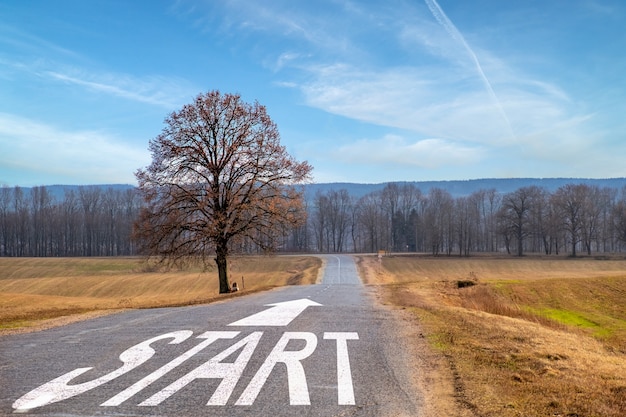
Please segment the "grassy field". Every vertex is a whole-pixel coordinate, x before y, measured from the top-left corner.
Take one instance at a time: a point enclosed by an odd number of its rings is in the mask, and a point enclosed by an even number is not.
[[[0,331],[39,325],[45,320],[98,311],[108,311],[129,308],[146,308],[203,303],[233,295],[218,295],[217,269],[211,265],[206,271],[200,266],[191,266],[181,270],[165,272],[154,272],[154,268],[139,258],[0,258]],[[232,257],[229,262],[229,275],[231,282],[236,281],[242,290],[238,294],[291,284],[312,283],[316,281],[321,262],[319,258],[302,256],[258,256],[254,257]]]
[[[408,309],[417,316],[422,331],[432,349],[440,354],[450,372],[455,397],[466,411],[478,416],[626,416],[626,259],[603,260],[588,258],[575,259],[540,257],[509,258],[505,257],[443,258],[398,256],[385,258],[363,257],[358,262],[367,283],[383,286],[386,302]]]

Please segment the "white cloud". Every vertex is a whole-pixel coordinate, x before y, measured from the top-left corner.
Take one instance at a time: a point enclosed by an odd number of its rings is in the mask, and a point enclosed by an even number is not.
[[[440,139],[427,139],[410,142],[398,135],[387,135],[381,139],[371,140],[361,140],[341,147],[333,152],[334,158],[345,162],[359,164],[390,164],[402,166],[434,169],[451,165],[455,166],[475,164],[481,160],[483,150],[478,147],[470,147],[463,144]]]
[[[27,83],[18,76],[23,74],[36,78],[78,86],[90,91],[128,100],[162,107],[171,110],[187,102],[196,95],[197,89],[184,78],[160,75],[137,75],[121,72],[88,69],[94,65],[82,55],[24,31],[0,23],[0,45],[4,44],[20,52],[12,54],[8,51],[0,51],[0,77],[15,80],[16,83]]]
[[[539,81],[514,74],[510,69],[503,68],[495,78],[494,89],[498,91],[499,103],[495,103],[489,93],[485,89],[480,76],[465,76],[463,68],[423,67],[398,67],[381,70],[369,69],[357,69],[347,64],[312,66],[308,68],[312,80],[298,85],[309,105],[331,113],[368,123],[410,131],[423,137],[438,137],[470,145],[478,144],[500,147],[523,145],[523,138],[549,130],[555,138],[571,139],[575,131],[570,129],[572,119],[578,121],[575,127],[581,136],[590,119],[587,114],[582,114],[562,89],[544,81]],[[494,68],[504,65],[491,58],[487,65]],[[507,114],[507,118],[502,117],[503,111]]]
[[[333,114],[375,125],[405,131],[407,137],[416,137],[413,149],[406,142],[397,147],[404,152],[392,152],[389,139],[376,142],[383,151],[376,156],[361,152],[361,145],[373,144],[366,140],[346,147],[367,160],[396,158],[406,164],[405,155],[416,155],[417,148],[434,161],[440,161],[434,156],[447,152],[451,161],[464,161],[449,149],[443,149],[442,144],[454,144],[454,149],[462,149],[466,155],[488,154],[511,158],[538,158],[539,163],[560,163],[593,149],[589,140],[595,128],[587,110],[571,98],[570,92],[554,82],[526,72],[514,54],[502,57],[484,48],[486,43],[472,33],[462,33],[445,15],[436,1],[408,6],[394,3],[380,18],[388,25],[384,27],[364,24],[373,22],[368,16],[353,11],[347,14],[349,3],[328,22],[315,29],[309,24],[319,18],[319,14],[307,21],[292,10],[279,19],[279,26],[285,28],[292,24],[302,31],[282,30],[284,38],[307,40],[310,48],[321,53],[307,55],[306,59],[286,53],[278,60],[280,69],[295,69],[295,77],[276,84],[299,89],[308,105]],[[380,62],[379,49],[371,48],[363,41],[375,32],[389,42],[387,49],[405,52],[401,63]],[[329,34],[334,34],[340,42],[350,46],[352,50],[344,55],[337,54],[340,48],[322,41],[329,38]],[[276,11],[265,8],[262,21],[269,22]],[[345,30],[338,31],[333,22],[346,20]],[[363,60],[370,52],[375,59]],[[434,147],[445,152],[429,152]],[[596,144],[603,139],[597,136]]]
[[[315,74],[315,81],[300,86],[309,105],[350,118],[378,125],[404,129],[426,136],[433,136],[479,143],[498,142],[511,136],[505,120],[501,118],[499,110],[480,87],[480,80],[455,80],[446,75],[440,76],[436,69],[406,68],[394,68],[378,71],[359,71],[347,65],[334,65],[309,69]]]
[[[293,62],[303,58],[303,54],[295,52],[283,52],[277,59],[267,66],[271,68],[275,72],[279,71]]]
[[[84,87],[92,91],[106,94],[121,98],[162,107],[171,110],[190,100],[193,96],[193,89],[184,79],[159,76],[134,77],[124,74],[91,73],[76,69],[63,72],[51,70],[45,71],[45,75],[55,80]]]
[[[434,172],[437,178],[452,178],[472,172],[474,176],[570,176],[617,177],[626,175],[623,159],[626,143],[610,144],[608,140],[620,134],[605,127],[599,129],[595,115],[583,113],[562,89],[545,82],[521,78],[500,83],[500,99],[514,129],[513,137],[486,92],[470,83],[470,88],[458,89],[449,86],[446,76],[438,78],[417,68],[399,68],[375,72],[357,71],[343,64],[312,69],[317,76],[310,84],[300,85],[309,105],[329,112],[376,125],[402,129],[404,137],[389,135],[381,139],[360,140],[333,151],[332,158],[354,166],[368,166],[370,171],[404,167],[403,175],[424,176]]]
[[[134,172],[139,168],[147,165],[150,160],[148,151],[130,146],[119,139],[97,131],[65,131],[37,121],[5,113],[0,114],[0,182],[19,185],[35,185],[61,183],[82,184],[109,183],[134,183]]]
[[[172,110],[190,101],[197,93],[197,89],[189,82],[183,78],[158,75],[135,76],[129,74],[98,71],[91,71],[74,66],[61,65],[45,60],[38,59],[30,62],[4,59],[0,54],[0,63],[7,74],[5,76],[0,68],[0,77],[11,79],[17,79],[17,74],[25,74],[29,76],[80,87],[91,92],[160,107]]]
[[[29,33],[10,25],[0,23],[0,43],[12,48],[17,49],[23,53],[26,52],[34,54],[38,56],[52,52],[61,56],[73,58],[81,58],[81,56],[74,51],[61,46],[46,39]]]
[[[449,18],[438,1],[363,3],[347,1],[321,2],[313,12],[306,6],[293,7],[289,2],[265,3],[243,8],[241,0],[234,0],[225,4],[231,22],[233,27],[261,36],[256,54],[267,44],[278,48],[265,50],[264,65],[283,77],[273,84],[301,91],[306,105],[340,117],[334,119],[338,126],[355,126],[362,138],[362,124],[374,125],[375,132],[400,132],[404,137],[388,135],[379,139],[363,139],[333,150],[332,155],[323,157],[350,163],[353,168],[360,163],[370,166],[395,164],[415,168],[414,172],[440,168],[439,175],[461,164],[482,175],[494,175],[496,168],[506,175],[587,175],[577,167],[595,165],[591,160],[608,162],[596,169],[597,175],[624,175],[618,155],[602,148],[620,130],[604,126],[593,116],[593,102],[565,78],[549,72],[548,63],[558,62],[558,57],[542,55],[531,45],[504,46],[513,42],[507,26],[496,23],[480,28],[470,19],[460,19],[459,8],[451,9]],[[348,142],[352,133],[337,130],[328,135]],[[349,125],[352,119],[362,123]]]

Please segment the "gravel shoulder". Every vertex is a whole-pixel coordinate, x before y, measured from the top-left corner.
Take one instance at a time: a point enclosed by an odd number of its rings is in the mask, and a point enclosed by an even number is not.
[[[439,417],[443,416],[468,417],[475,417],[474,413],[459,401],[460,395],[455,383],[455,376],[446,358],[432,349],[422,333],[419,322],[415,316],[408,310],[385,303],[385,289],[379,286],[372,285],[372,290],[375,297],[377,306],[387,311],[393,319],[393,323],[387,327],[385,338],[394,342],[390,344],[390,360],[393,368],[400,373],[395,377],[406,384],[407,390],[411,391],[420,412],[419,417]]]

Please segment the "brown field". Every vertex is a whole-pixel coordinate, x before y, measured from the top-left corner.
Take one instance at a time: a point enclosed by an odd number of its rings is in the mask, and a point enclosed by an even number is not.
[[[448,394],[459,404],[459,415],[486,416],[626,416],[626,259],[606,259],[583,258],[575,259],[541,257],[510,258],[506,257],[442,258],[397,256],[383,258],[381,263],[376,257],[361,257],[358,262],[365,282],[381,286],[386,302],[407,309],[418,319],[416,325],[433,352],[449,375]]]
[[[232,257],[229,262],[229,275],[231,282],[236,281],[242,291],[232,294],[218,295],[217,270],[211,265],[205,270],[200,265],[167,272],[154,272],[155,268],[140,258],[0,258],[0,333],[45,324],[47,320],[79,315],[111,312],[127,308],[146,308],[204,303],[222,298],[285,285],[315,283],[321,263],[319,258],[302,256],[256,256],[252,257]],[[245,286],[242,290],[242,276]]]

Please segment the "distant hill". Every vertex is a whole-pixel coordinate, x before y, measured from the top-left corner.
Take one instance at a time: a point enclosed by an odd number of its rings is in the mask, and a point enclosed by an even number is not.
[[[58,200],[63,200],[66,190],[69,191],[71,190],[77,193],[80,187],[94,187],[99,188],[104,191],[108,189],[119,190],[123,191],[128,189],[132,189],[137,188],[133,185],[127,184],[100,184],[96,185],[47,185],[45,186],[48,193]],[[30,191],[31,187],[19,187],[26,191]]]
[[[505,194],[527,186],[538,186],[553,192],[563,185],[584,183],[590,185],[595,185],[602,188],[606,187],[620,190],[626,186],[626,178],[595,179],[579,178],[512,178],[508,179],[483,179],[439,181],[416,181],[412,182],[398,181],[397,184],[411,184],[420,189],[424,194],[428,194],[431,189],[436,188],[446,190],[455,198],[469,195],[480,190],[494,189],[500,193]],[[331,190],[346,189],[353,197],[358,198],[375,191],[382,190],[388,183],[367,184],[342,182],[344,183],[318,183],[305,185],[305,195],[307,200],[311,201],[317,192],[325,193]],[[55,198],[62,199],[66,190],[72,190],[77,191],[80,186],[76,185],[48,185],[47,189]],[[126,184],[111,184],[109,185],[91,185],[87,187],[98,187],[104,190],[111,188],[117,190],[123,190],[135,188],[135,186]],[[22,187],[25,192],[29,187]]]
[[[438,188],[448,191],[455,198],[469,195],[480,190],[494,189],[500,193],[504,194],[515,191],[520,188],[534,185],[546,189],[550,192],[556,191],[559,187],[569,184],[586,184],[601,187],[620,189],[626,186],[626,178],[596,179],[572,178],[513,178],[509,179],[481,179],[467,180],[433,181],[395,182],[399,184],[412,184],[426,195],[431,189]],[[388,183],[370,184],[348,183],[322,183],[306,185],[305,191],[308,200],[312,199],[318,191],[324,193],[330,190],[346,189],[353,197],[359,198],[374,191],[382,190]]]

